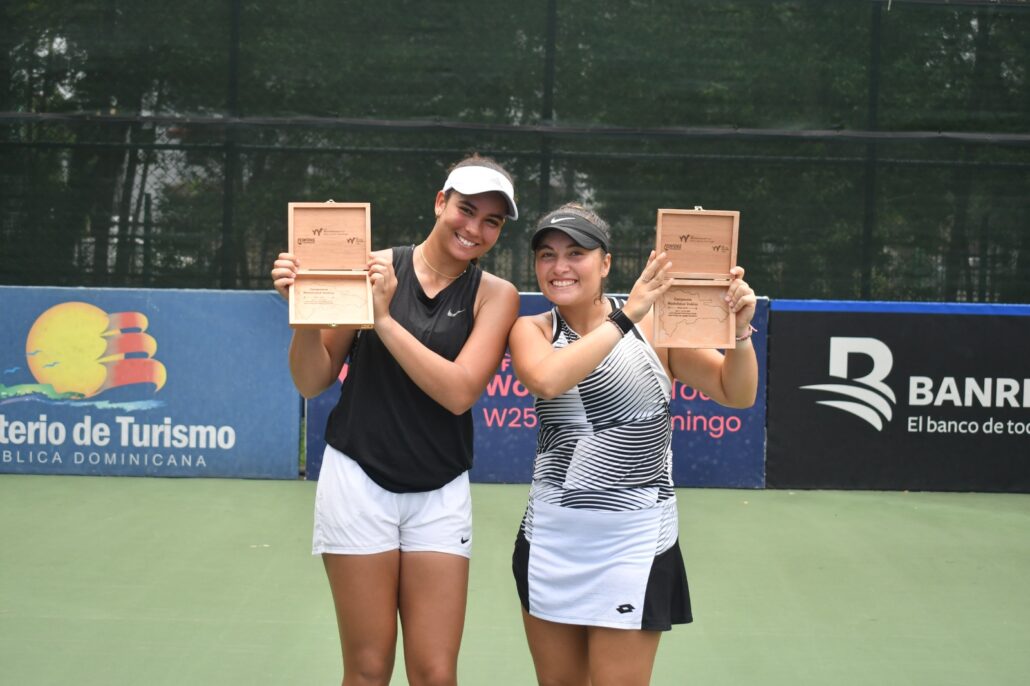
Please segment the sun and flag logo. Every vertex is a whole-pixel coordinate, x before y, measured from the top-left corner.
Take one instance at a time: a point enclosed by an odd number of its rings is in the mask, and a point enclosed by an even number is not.
[[[148,333],[149,319],[141,312],[123,312],[109,313],[94,305],[77,301],[56,304],[39,315],[30,329],[25,341],[25,362],[36,383],[17,383],[6,385],[7,381],[26,376],[24,368],[18,365],[5,367],[0,382],[0,402],[21,399],[77,402],[97,397],[109,390],[134,384],[150,384],[155,394],[165,385],[167,378],[166,366],[154,358],[158,342]]]

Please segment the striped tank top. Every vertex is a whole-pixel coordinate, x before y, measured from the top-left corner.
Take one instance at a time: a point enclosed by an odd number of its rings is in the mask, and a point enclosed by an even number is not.
[[[635,326],[591,373],[577,385],[554,399],[535,398],[539,429],[529,509],[524,524],[527,536],[531,540],[533,499],[562,507],[609,511],[625,511],[659,507],[668,510],[667,524],[663,525],[659,551],[668,547],[676,538],[675,494],[673,489],[670,410],[671,383],[657,355]],[[581,337],[572,330],[554,307],[552,311],[552,344],[555,349],[562,349]],[[613,308],[622,304],[612,297]]]

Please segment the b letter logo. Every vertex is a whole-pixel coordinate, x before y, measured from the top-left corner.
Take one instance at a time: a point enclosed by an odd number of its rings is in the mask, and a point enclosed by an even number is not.
[[[830,337],[829,375],[849,381],[848,369],[849,357],[853,354],[865,355],[872,360],[872,369],[867,375],[854,379],[852,383],[833,383],[802,386],[801,389],[827,392],[847,397],[852,400],[821,400],[816,403],[840,409],[862,419],[881,432],[885,420],[889,422],[892,418],[892,404],[897,402],[892,389],[883,382],[893,366],[893,356],[890,349],[880,340],[863,337]]]

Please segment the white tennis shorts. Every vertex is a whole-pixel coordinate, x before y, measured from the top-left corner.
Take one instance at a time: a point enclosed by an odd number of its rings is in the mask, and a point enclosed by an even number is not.
[[[398,549],[404,552],[423,551],[440,552],[471,557],[471,499],[468,473],[464,473],[437,490],[413,493],[395,493],[384,489],[370,479],[355,461],[332,447],[326,446],[316,490],[312,554],[373,554]]]

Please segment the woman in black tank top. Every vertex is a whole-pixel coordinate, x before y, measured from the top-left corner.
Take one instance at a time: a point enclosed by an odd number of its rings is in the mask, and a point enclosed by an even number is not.
[[[426,538],[424,527],[407,533],[411,516],[384,523],[383,517],[432,502],[431,534],[443,529],[433,522],[470,521],[466,472],[472,464],[472,408],[504,355],[508,332],[518,313],[518,292],[512,284],[481,270],[476,263],[496,242],[506,219],[518,219],[510,175],[494,160],[476,155],[455,164],[434,201],[435,225],[421,244],[376,251],[369,259],[375,328],[359,333],[345,329],[295,329],[288,360],[296,387],[308,399],[321,393],[338,379],[345,361],[350,361],[340,400],[326,425],[327,450],[316,500],[316,551],[322,554],[338,618],[345,678],[352,673],[381,684],[390,683],[400,616],[402,620],[406,669],[412,682],[429,675],[441,683],[456,683],[457,654],[464,621],[471,530],[443,543]],[[335,467],[357,464],[361,471],[333,469],[332,474],[365,475],[336,489],[339,494],[360,485],[371,504],[388,503],[374,518],[366,511],[347,510],[346,498],[330,498],[326,462],[332,460]],[[271,271],[274,286],[285,298],[300,266],[292,254],[281,253]],[[321,528],[344,533],[339,540],[319,542]],[[461,483],[466,497],[453,498],[453,487]],[[322,524],[346,521],[337,531]],[[352,545],[354,531],[363,539]],[[446,487],[448,496],[433,498]]]

